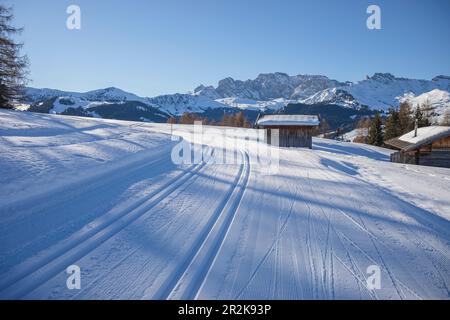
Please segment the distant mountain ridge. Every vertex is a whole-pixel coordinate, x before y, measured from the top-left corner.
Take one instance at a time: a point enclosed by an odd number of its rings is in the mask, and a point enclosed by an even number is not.
[[[226,78],[219,81],[217,88],[211,86],[207,87],[202,85],[195,89],[195,93],[201,95],[218,98],[226,98],[233,97],[265,101],[281,98],[288,99],[295,99],[304,98],[324,89],[345,85],[337,80],[333,80],[321,75],[302,75],[290,76],[285,73],[276,72],[278,73],[266,73],[258,75],[256,79],[243,81],[230,78]]]
[[[440,117],[449,107],[450,76],[441,75],[429,80],[420,80],[396,77],[389,73],[377,73],[359,82],[341,82],[322,75],[302,75],[290,76],[285,73],[277,72],[260,74],[253,80],[236,80],[229,77],[219,81],[217,87],[201,85],[196,88],[193,93],[182,93],[163,95],[152,97],[141,97],[114,87],[90,91],[84,93],[47,89],[27,88],[26,94],[30,110],[39,110],[43,112],[66,114],[77,114],[91,116],[101,116],[95,111],[101,107],[103,115],[107,115],[108,106],[117,109],[121,105],[127,109],[123,112],[133,113],[144,121],[153,121],[154,117],[161,121],[171,116],[178,116],[186,112],[193,112],[206,115],[214,113],[217,118],[217,112],[233,112],[237,110],[275,112],[285,109],[288,104],[317,105],[333,105],[356,110],[363,108],[385,111],[398,105],[400,101],[407,100],[414,103],[425,99],[414,99],[422,95],[435,107]],[[142,115],[144,108],[149,112],[148,117]]]
[[[430,80],[421,80],[402,78],[398,78],[388,73],[376,73],[371,77],[356,83],[350,83],[347,85],[323,90],[307,98],[302,100],[302,103],[308,104],[327,103],[333,103],[344,106],[356,108],[363,106],[373,109],[386,110],[392,107],[396,107],[405,95],[411,95],[416,96],[435,90],[450,91],[450,77],[444,76],[438,76]]]

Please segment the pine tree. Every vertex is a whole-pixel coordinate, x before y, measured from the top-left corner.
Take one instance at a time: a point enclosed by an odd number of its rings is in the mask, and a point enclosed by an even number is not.
[[[380,115],[377,113],[375,117],[372,121],[371,126],[369,130],[368,143],[374,145],[378,146],[382,146],[384,144],[383,143],[382,121]]]
[[[420,108],[422,113],[422,118],[420,122],[419,120],[419,127],[421,127],[430,126],[433,121],[433,117],[435,116],[435,107],[431,106],[431,105],[427,99],[422,105]]]
[[[414,115],[414,119],[417,121],[419,128],[423,120],[423,114],[421,110],[419,105],[417,105]]]
[[[424,115],[420,106],[417,106],[417,107],[414,114],[414,120],[417,121],[418,127],[425,127],[430,125],[430,121],[429,121],[428,117],[424,116]]]
[[[387,140],[394,138],[401,135],[400,128],[399,120],[399,116],[398,112],[394,109],[391,109],[388,116],[386,120],[385,129],[385,134],[384,139]]]
[[[336,130],[335,135],[336,133],[336,140],[341,140],[343,139],[342,135],[343,133],[343,129],[340,127],[339,126]]]
[[[28,63],[27,56],[20,56],[20,49],[22,48],[22,44],[16,42],[11,38],[15,35],[20,33],[22,29],[11,26],[11,24],[13,17],[11,10],[3,5],[0,5],[0,107],[7,108],[12,108],[14,102],[19,101],[22,97],[23,89],[27,81],[26,76]]]

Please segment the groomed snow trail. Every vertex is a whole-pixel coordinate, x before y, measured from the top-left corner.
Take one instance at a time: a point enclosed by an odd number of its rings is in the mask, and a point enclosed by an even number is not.
[[[41,299],[431,299],[448,299],[450,295],[450,170],[388,163],[389,150],[316,138],[312,149],[280,149],[279,172],[269,175],[267,168],[257,161],[258,142],[252,141],[246,149],[229,144],[225,165],[211,161],[223,155],[215,142],[223,138],[224,129],[216,129],[217,136],[195,147],[201,149],[206,161],[176,166],[171,159],[172,148],[179,142],[171,139],[171,132],[190,141],[194,128],[189,126],[142,123],[0,111],[0,235],[0,299]],[[81,268],[81,290],[67,290],[65,269],[73,263]],[[381,269],[381,289],[373,290],[367,287],[368,268],[374,265]],[[233,133],[243,139],[249,129],[239,129]]]

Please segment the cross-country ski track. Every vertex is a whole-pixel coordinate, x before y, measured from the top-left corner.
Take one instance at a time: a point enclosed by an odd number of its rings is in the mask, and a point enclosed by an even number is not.
[[[0,299],[448,299],[450,295],[450,170],[389,163],[389,150],[363,145],[315,138],[312,149],[280,149],[278,173],[267,174],[267,167],[256,161],[257,145],[263,142],[250,141],[248,148],[228,147],[225,164],[213,162],[223,154],[217,144],[219,137],[195,146],[204,154],[204,162],[176,165],[171,158],[172,149],[183,139],[189,141],[193,126],[142,123],[0,111],[0,180],[2,191],[0,198]],[[81,269],[81,290],[68,290],[66,267],[77,264]],[[367,287],[368,267],[376,265],[381,271],[381,288],[374,289]],[[238,129],[235,133],[244,138],[248,129]],[[182,138],[171,140],[171,132]],[[218,136],[226,129],[215,129]]]

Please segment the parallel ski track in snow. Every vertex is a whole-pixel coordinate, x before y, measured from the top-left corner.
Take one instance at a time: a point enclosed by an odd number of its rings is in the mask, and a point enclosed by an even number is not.
[[[152,299],[196,299],[201,290],[218,255],[237,212],[249,180],[250,170],[249,155],[245,152],[241,152],[243,162],[238,174],[226,194],[191,248],[181,264],[172,273],[152,297]]]
[[[272,253],[276,251],[276,247],[281,239],[281,237],[285,230],[292,214],[293,214],[293,204],[292,202],[289,212],[286,217],[277,230],[276,234],[269,248],[258,263],[247,281],[243,287],[239,292],[234,299],[236,300],[241,299],[245,291],[253,281],[261,267]]]
[[[28,264],[21,265],[8,276],[0,285],[0,298],[5,299],[19,299],[38,287],[53,277],[72,263],[80,259],[96,248],[154,207],[168,196],[179,188],[205,166],[205,162],[192,165],[176,176],[168,181],[158,189],[133,204],[129,207],[115,215],[111,216],[103,216],[89,225],[89,228],[85,228],[74,234],[66,241],[62,242],[46,255]]]
[[[372,262],[378,265],[381,265],[381,269],[387,273],[400,299],[405,299],[406,297],[402,289],[406,289],[411,295],[420,300],[423,299],[419,294],[408,286],[398,278],[388,266],[385,261],[377,243],[384,247],[389,252],[396,254],[385,241],[370,231],[366,225],[362,216],[358,215],[359,222],[349,214],[340,209],[337,209],[341,214],[356,226],[367,234],[377,254],[379,261],[373,257],[367,252],[361,248],[348,237],[344,234],[333,227],[335,233],[342,244],[346,249],[347,247],[344,243],[343,238],[349,242]],[[327,176],[336,181],[342,181],[338,173],[328,172],[327,173],[321,172],[322,176]],[[373,185],[357,177],[353,178],[359,181],[366,187],[374,187],[386,193],[386,190],[375,185]],[[354,275],[357,280],[359,281],[366,287],[365,282],[361,280],[365,278],[363,273],[359,276]],[[438,268],[436,268],[434,260],[427,255],[427,250],[423,250],[435,267],[439,276],[442,276]],[[350,268],[338,257],[333,254],[334,257],[349,271]],[[426,241],[428,247],[439,252],[445,256],[445,254],[435,247]],[[373,291],[368,290],[370,294],[373,298],[377,298]],[[353,202],[349,201],[350,205],[356,210],[358,210]],[[411,234],[415,235],[414,231],[408,226],[407,227],[411,232]],[[424,243],[416,236],[415,236],[419,243]],[[347,248],[347,255],[351,255],[350,254]],[[446,286],[444,280],[442,279],[444,285]]]
[[[88,185],[89,188],[106,185],[108,180],[111,184],[118,178],[123,178],[127,175],[131,174],[149,165],[149,158],[144,151],[129,157],[129,161],[118,160],[111,165],[107,167],[100,166],[91,171],[89,176],[83,175],[76,177],[67,184],[62,185],[57,183],[46,188],[31,195],[27,194],[23,196],[17,195],[14,200],[0,205],[0,212],[9,208],[14,208],[15,211],[25,206],[36,206],[42,204],[42,198],[51,199],[55,192],[72,196],[76,193],[80,186],[84,186]],[[156,164],[161,161],[160,156],[172,148],[174,144],[172,142],[163,146],[156,146],[146,151],[152,154],[152,163]],[[91,143],[95,143],[100,141],[113,140],[123,134],[117,134],[105,139],[98,139],[93,141],[68,144],[59,144],[51,148],[57,148],[76,144],[78,145]],[[128,126],[131,128],[141,127],[142,124]],[[35,146],[34,148],[44,147],[49,148],[48,146]],[[14,146],[15,149],[21,146]],[[26,148],[30,148],[28,145]]]
[[[48,208],[60,207],[59,211],[63,210],[68,205],[84,200],[86,195],[93,195],[101,193],[107,193],[110,189],[110,185],[118,185],[127,180],[141,177],[142,171],[147,169],[165,165],[170,159],[170,154],[167,158],[164,154],[171,150],[172,145],[164,146],[152,154],[152,160],[139,159],[138,161],[132,161],[127,166],[121,165],[113,171],[103,172],[93,178],[89,177],[75,182],[66,184],[57,189],[53,189],[53,193],[58,195],[58,197],[45,196],[41,195],[33,195],[17,204],[9,205],[0,209],[0,212],[8,208],[14,212],[14,216],[19,216],[19,213],[24,211],[28,214],[21,214],[22,217],[13,223],[4,222],[7,226],[4,233],[0,233],[0,242],[6,237],[13,235],[17,228],[18,224],[24,224],[29,223],[30,212],[35,219],[48,218]],[[21,244],[10,253],[19,256],[28,247],[34,245],[33,243],[41,238],[30,238]],[[11,277],[0,279],[0,290],[14,281]],[[43,197],[47,200],[42,201]]]

